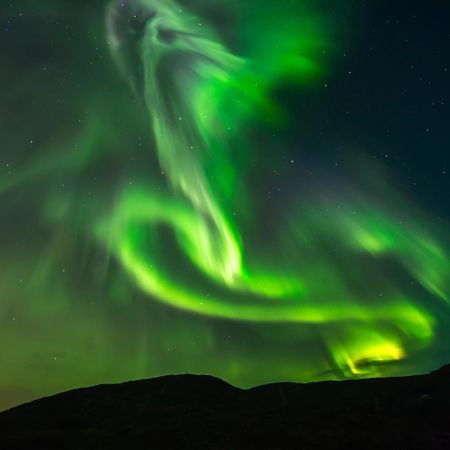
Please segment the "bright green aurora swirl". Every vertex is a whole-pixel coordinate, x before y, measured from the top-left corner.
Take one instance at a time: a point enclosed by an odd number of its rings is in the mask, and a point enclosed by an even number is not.
[[[388,211],[366,199],[344,199],[339,208],[319,203],[318,199],[303,201],[285,222],[280,219],[278,235],[267,240],[268,249],[255,251],[240,229],[235,210],[245,208],[250,196],[239,178],[245,170],[233,160],[238,152],[258,153],[257,145],[249,136],[256,120],[269,127],[286,119],[272,92],[278,83],[304,83],[322,73],[319,49],[327,48],[326,20],[294,7],[284,12],[270,2],[261,16],[272,18],[269,29],[263,21],[245,22],[248,36],[258,35],[258,41],[245,40],[245,54],[232,53],[212,27],[173,1],[139,0],[126,2],[115,1],[109,6],[107,20],[110,46],[114,59],[134,90],[142,96],[148,108],[161,169],[173,191],[174,196],[162,196],[152,190],[134,186],[124,191],[113,217],[107,219],[109,234],[101,225],[99,235],[107,235],[115,253],[141,289],[152,297],[176,307],[197,313],[241,321],[288,322],[339,326],[345,336],[342,341],[326,340],[337,365],[356,374],[372,371],[371,362],[399,360],[407,356],[407,346],[412,343],[424,345],[433,338],[433,316],[394,279],[388,279],[381,273],[386,259],[392,260],[415,281],[433,296],[447,303],[448,259],[442,247],[417,220],[404,226]],[[171,228],[180,249],[181,265],[192,265],[191,278],[178,277],[179,267],[163,262],[164,247],[158,238],[162,225]],[[356,284],[364,284],[364,278],[379,280],[378,292],[372,288],[374,298],[360,298]],[[319,242],[339,241],[339,255],[314,250]],[[356,267],[371,257],[370,273],[361,273]],[[259,224],[249,217],[253,228]],[[289,239],[282,239],[288,229]]]

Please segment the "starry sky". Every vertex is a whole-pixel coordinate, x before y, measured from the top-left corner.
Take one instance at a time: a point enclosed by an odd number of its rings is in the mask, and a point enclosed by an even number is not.
[[[450,132],[450,5],[443,0],[419,2],[312,0],[110,0],[18,0],[1,2],[0,193],[0,409],[75,387],[179,373],[210,373],[243,388],[275,381],[311,381],[424,373],[450,361]]]

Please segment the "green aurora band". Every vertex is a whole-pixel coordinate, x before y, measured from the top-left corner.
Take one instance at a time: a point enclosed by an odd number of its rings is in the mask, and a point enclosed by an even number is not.
[[[316,54],[320,48],[327,48],[326,21],[293,6],[286,15],[270,1],[262,15],[276,19],[263,34],[261,22],[245,22],[248,35],[258,35],[258,46],[248,42],[246,56],[234,55],[208,25],[173,1],[140,0],[112,3],[108,11],[109,40],[113,56],[132,86],[143,95],[149,111],[161,168],[176,196],[164,198],[151,191],[134,187],[125,191],[114,215],[109,235],[102,226],[98,235],[108,235],[114,251],[141,288],[152,296],[175,307],[202,314],[236,320],[314,324],[339,323],[343,330],[359,327],[362,331],[337,348],[329,342],[336,365],[357,375],[360,364],[401,359],[406,355],[405,341],[426,344],[433,338],[433,316],[391,280],[382,280],[383,301],[360,299],[353,291],[349,277],[341,272],[338,261],[326,255],[310,255],[315,240],[330,240],[330,224],[324,222],[319,212],[305,208],[299,211],[290,242],[278,243],[295,249],[284,262],[278,256],[266,257],[264,263],[253,256],[229,207],[237,196],[248,198],[243,185],[236,189],[239,170],[233,164],[233,147],[253,153],[251,139],[243,137],[254,119],[281,121],[283,114],[273,97],[273,89],[279,82],[303,82],[323,72]],[[360,205],[356,216],[349,212],[355,209],[354,203],[328,213],[333,221],[333,234],[354,263],[368,255],[382,264],[385,257],[392,258],[431,294],[447,302],[448,260],[440,245],[418,224],[405,227],[383,210]],[[173,230],[177,243],[197,272],[189,280],[181,280],[161,260],[158,232],[162,223]],[[129,50],[133,44],[140,66],[142,87],[130,67]]]
[[[6,362],[0,375],[0,409],[35,397],[79,386],[186,371],[211,373],[242,387],[278,380],[304,381],[402,374],[430,369],[448,339],[450,266],[448,237],[426,212],[400,192],[392,175],[372,160],[349,156],[342,178],[301,179],[303,149],[296,149],[297,180],[289,172],[290,194],[273,207],[262,199],[270,183],[272,153],[284,154],[292,136],[301,129],[301,113],[291,114],[289,103],[321,83],[337,61],[344,35],[329,2],[272,0],[254,2],[211,0],[131,0],[99,2],[99,18],[91,14],[94,2],[51,2],[28,2],[25,18],[38,21],[47,16],[79,28],[74,46],[70,27],[45,35],[50,27],[39,27],[45,41],[57,42],[57,55],[69,74],[57,73],[46,82],[49,71],[14,68],[2,101],[7,114],[1,124],[6,165],[0,171],[3,228],[0,282],[3,293],[0,305],[0,353]],[[26,147],[8,127],[28,136]],[[15,103],[30,105],[16,112]],[[78,78],[71,76],[84,61]]]

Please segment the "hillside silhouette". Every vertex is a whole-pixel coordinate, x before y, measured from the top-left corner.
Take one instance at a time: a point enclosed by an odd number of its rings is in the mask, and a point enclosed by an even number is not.
[[[450,449],[450,364],[427,375],[394,378],[301,384],[293,383],[278,383],[242,390],[214,377],[197,375],[177,375],[113,385],[103,385],[75,390],[34,401],[0,413],[0,448],[9,450],[142,449],[188,450],[319,449]]]

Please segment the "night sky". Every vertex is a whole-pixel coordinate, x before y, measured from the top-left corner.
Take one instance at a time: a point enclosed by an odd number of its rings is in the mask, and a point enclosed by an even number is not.
[[[0,80],[2,88],[0,99],[0,409],[70,388],[178,373],[203,373],[218,376],[242,388],[275,381],[310,381],[423,373],[450,361],[450,86],[450,4],[443,0],[418,1],[366,0],[113,0],[7,0],[0,2]]]

